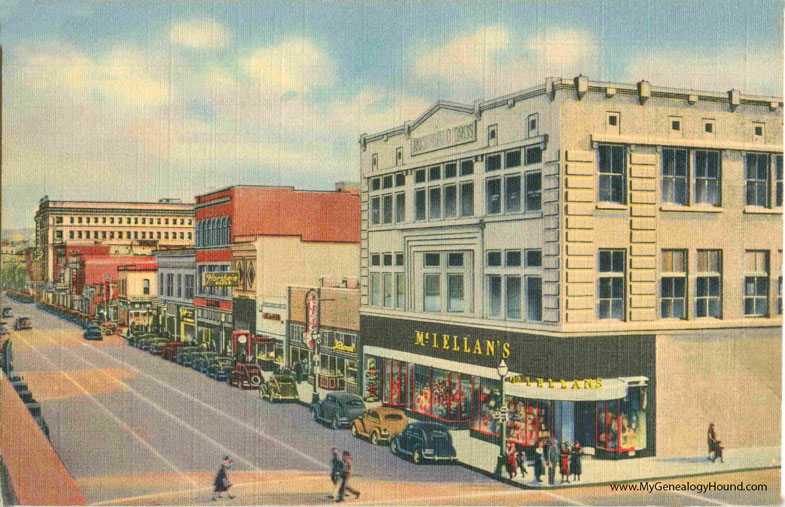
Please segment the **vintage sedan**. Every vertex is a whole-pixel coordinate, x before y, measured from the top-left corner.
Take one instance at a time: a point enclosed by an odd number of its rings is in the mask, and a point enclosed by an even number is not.
[[[421,464],[426,461],[449,461],[453,462],[457,460],[457,455],[447,427],[439,423],[418,421],[409,423],[400,434],[394,436],[390,442],[390,449],[393,454],[410,457],[415,464]]]
[[[141,348],[142,344],[147,340],[155,338],[156,336],[152,334],[146,333],[140,333],[134,334],[128,339],[128,344],[137,348]]]
[[[194,355],[205,350],[201,347],[194,346],[192,347],[183,347],[177,352],[175,361],[179,364],[185,366],[191,366]]]
[[[31,321],[29,317],[18,317],[15,322],[14,329],[18,331],[23,330],[32,329]]]
[[[191,367],[195,370],[206,374],[208,365],[211,360],[219,355],[217,352],[209,351],[202,351],[192,355]]]
[[[175,361],[176,355],[181,348],[189,346],[191,342],[185,342],[171,341],[162,349],[161,353],[161,357],[169,361]]]
[[[409,421],[402,410],[390,407],[379,407],[365,410],[361,416],[353,421],[350,428],[353,436],[369,438],[374,445],[378,445],[383,442],[387,442],[394,436],[402,432]]]
[[[337,430],[343,427],[348,427],[354,419],[360,417],[365,409],[364,401],[358,396],[347,393],[330,393],[317,403],[311,404],[311,412],[312,418],[316,421],[321,421],[329,423],[333,429]]]
[[[206,372],[209,377],[218,380],[226,380],[229,376],[234,368],[235,360],[229,356],[218,356],[211,359],[208,363]]]
[[[164,348],[172,342],[167,338],[160,338],[150,342],[146,349],[146,350],[154,355],[161,355]]]
[[[227,383],[231,386],[236,386],[242,389],[248,388],[251,389],[258,389],[264,381],[261,370],[256,364],[250,363],[238,363],[228,376]]]
[[[296,384],[294,379],[291,375],[277,374],[272,376],[259,388],[259,398],[265,398],[271,403],[285,400],[294,401],[298,400],[299,396]]]
[[[89,326],[84,330],[83,336],[85,340],[99,340],[99,341],[103,340],[103,334],[100,327],[96,326]]]

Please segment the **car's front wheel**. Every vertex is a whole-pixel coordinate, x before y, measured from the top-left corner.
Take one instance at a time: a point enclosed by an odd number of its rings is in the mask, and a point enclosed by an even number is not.
[[[266,391],[263,385],[258,391],[258,395],[259,399],[263,399],[265,397]]]
[[[419,449],[415,449],[415,450],[412,457],[415,464],[419,465],[423,463],[423,458],[422,451]]]
[[[318,422],[319,419],[317,409],[315,408],[311,408],[310,412],[313,420]]]
[[[398,453],[398,446],[397,439],[393,438],[390,443],[390,449],[392,453],[392,454],[397,455]]]
[[[373,431],[371,435],[371,443],[374,445],[379,445],[379,435],[378,431]]]
[[[227,384],[227,385],[231,387],[232,385],[232,381],[231,376],[228,376],[226,380]]]
[[[357,424],[353,422],[350,428],[351,433],[354,437],[359,438],[359,434],[357,426]]]
[[[338,419],[337,416],[334,416],[332,420],[332,429],[335,430],[339,430],[340,428],[340,424]]]

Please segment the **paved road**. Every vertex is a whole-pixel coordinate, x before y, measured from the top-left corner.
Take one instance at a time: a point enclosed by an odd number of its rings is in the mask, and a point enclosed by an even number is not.
[[[424,481],[486,483],[490,479],[458,466],[417,466],[392,455],[387,447],[376,447],[367,442],[353,438],[347,430],[335,431],[312,421],[306,408],[296,404],[269,404],[258,399],[255,391],[243,391],[124,344],[121,338],[113,337],[103,342],[86,342],[79,327],[29,305],[10,302],[15,315],[30,315],[35,329],[11,334],[15,349],[14,366],[25,378],[42,407],[53,444],[67,468],[77,480],[98,477],[155,474],[159,477],[177,477],[178,487],[184,483],[203,487],[188,475],[216,470],[224,454],[233,456],[235,470],[252,472],[293,471],[327,473],[331,446],[349,450],[355,458],[358,474],[367,478],[397,481]],[[102,491],[86,492],[90,502],[110,500]],[[122,491],[132,497],[137,491]]]

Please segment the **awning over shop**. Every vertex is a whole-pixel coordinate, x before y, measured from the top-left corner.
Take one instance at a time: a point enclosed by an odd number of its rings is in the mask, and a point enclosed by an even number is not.
[[[567,380],[561,383],[561,379],[553,379],[552,383],[545,379],[540,386],[536,379],[530,379],[529,384],[522,382],[513,383],[508,380],[505,384],[505,394],[522,398],[562,401],[599,401],[620,399],[626,397],[628,384],[624,380],[616,378],[609,378],[605,379]],[[516,378],[513,373],[510,378]]]
[[[496,369],[436,358],[405,352],[392,350],[371,346],[365,346],[362,351],[366,355],[371,355],[382,358],[398,360],[409,363],[425,365],[444,370],[478,376],[493,379],[499,379]]]

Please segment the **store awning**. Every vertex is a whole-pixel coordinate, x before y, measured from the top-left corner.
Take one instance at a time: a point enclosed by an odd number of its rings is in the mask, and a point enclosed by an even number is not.
[[[583,380],[566,380],[562,383],[560,379],[553,379],[552,384],[546,379],[539,385],[536,379],[530,379],[529,383],[513,383],[509,381],[505,381],[505,394],[522,398],[562,401],[595,401],[614,400],[624,398],[627,394],[628,383],[618,378],[591,379],[587,382]]]
[[[409,363],[424,365],[448,371],[494,379],[500,378],[495,368],[490,368],[437,358],[429,357],[411,353],[370,346],[365,346],[363,349],[363,355],[370,355],[387,359],[392,359]]]

